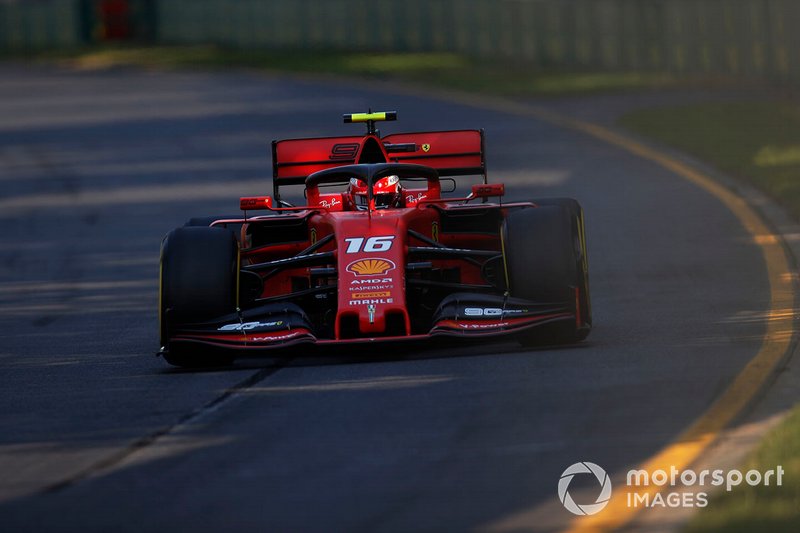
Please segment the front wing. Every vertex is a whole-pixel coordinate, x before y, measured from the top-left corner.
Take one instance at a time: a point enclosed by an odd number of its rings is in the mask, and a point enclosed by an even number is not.
[[[176,328],[170,335],[169,343],[187,343],[236,350],[263,350],[288,348],[301,344],[311,344],[319,346],[342,345],[355,345],[369,343],[395,343],[405,341],[423,341],[436,338],[448,338],[456,340],[483,339],[520,334],[537,327],[558,322],[580,323],[580,317],[576,314],[574,302],[558,302],[552,303],[532,302],[499,296],[467,294],[454,294],[444,300],[434,315],[431,328],[426,332],[400,336],[365,336],[342,339],[333,339],[315,335],[314,329],[302,309],[293,304],[272,304],[245,311],[241,315],[231,314],[211,322],[191,324]]]

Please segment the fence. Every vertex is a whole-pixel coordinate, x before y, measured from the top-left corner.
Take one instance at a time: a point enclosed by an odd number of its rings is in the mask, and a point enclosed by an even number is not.
[[[720,72],[732,74],[789,76],[800,71],[800,33],[791,30],[800,24],[800,3],[795,0],[348,0],[240,0],[232,3],[219,0],[164,0],[159,4],[160,38],[164,42],[185,43],[208,42],[243,47],[409,51],[447,51],[487,58],[499,57],[542,66],[605,70],[667,70],[677,72]]]
[[[75,0],[34,0],[23,2],[0,1],[0,50],[40,48],[49,47],[69,47],[76,46],[79,42],[79,14]]]
[[[153,38],[160,43],[185,44],[210,43],[245,48],[284,48],[314,50],[425,51],[453,52],[483,58],[500,58],[538,66],[551,66],[583,70],[649,70],[720,73],[748,76],[794,77],[800,74],[800,31],[800,3],[796,0],[151,0],[153,20],[159,21]],[[69,3],[78,4],[79,0],[35,0],[8,4],[29,12],[16,18],[27,22],[28,30],[22,30],[0,13],[0,47],[15,47],[54,33],[52,22],[32,24],[34,10],[50,6],[63,12],[57,32],[61,40],[50,37],[49,44],[71,44],[64,26],[77,17],[67,14]]]
[[[0,0],[0,50],[30,50],[60,48],[68,48],[103,40],[123,40],[128,39],[153,40],[155,28],[156,0]]]

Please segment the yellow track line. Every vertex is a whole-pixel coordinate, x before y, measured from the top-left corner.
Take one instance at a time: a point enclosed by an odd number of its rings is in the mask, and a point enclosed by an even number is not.
[[[793,316],[795,293],[789,260],[781,238],[773,233],[757,212],[743,199],[708,176],[677,160],[651,148],[595,125],[573,122],[572,127],[660,165],[712,194],[735,214],[760,248],[764,257],[770,286],[770,308],[768,312],[767,327],[759,352],[746,365],[727,388],[698,419],[687,428],[671,443],[639,467],[650,472],[660,469],[668,471],[672,465],[681,470],[688,468],[719,435],[722,430],[753,401],[791,347],[795,332]],[[661,490],[660,486],[647,487],[628,487],[626,491],[619,490],[602,512],[584,519],[576,518],[568,531],[604,531],[619,528],[632,521],[640,508],[627,507],[627,493],[648,493],[652,496]]]
[[[581,132],[659,165],[710,193],[733,212],[760,248],[765,260],[770,287],[770,308],[767,315],[767,328],[759,351],[748,363],[710,407],[672,442],[637,468],[652,472],[659,469],[669,472],[672,465],[680,471],[688,467],[716,440],[722,430],[736,418],[754,399],[773,375],[778,365],[788,353],[796,334],[794,319],[795,291],[789,258],[781,237],[773,233],[763,219],[745,200],[710,177],[686,164],[657,150],[601,126],[569,118],[531,105],[495,99],[459,96],[457,100],[466,105],[534,118],[562,127]],[[567,532],[609,531],[620,528],[630,523],[642,508],[627,507],[627,493],[650,494],[651,498],[663,488],[656,486],[646,487],[625,487],[629,490],[616,490],[604,511],[592,516],[575,518]]]

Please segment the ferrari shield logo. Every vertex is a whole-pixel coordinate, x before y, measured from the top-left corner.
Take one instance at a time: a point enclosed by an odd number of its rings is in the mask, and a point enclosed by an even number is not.
[[[439,223],[435,221],[432,224],[431,232],[432,234],[432,238],[435,242],[439,242]]]
[[[430,144],[424,143],[426,144],[422,144],[422,148],[423,152],[429,152],[430,148],[431,148]]]
[[[310,240],[312,245],[317,243],[317,231],[315,228],[311,228],[310,233]]]

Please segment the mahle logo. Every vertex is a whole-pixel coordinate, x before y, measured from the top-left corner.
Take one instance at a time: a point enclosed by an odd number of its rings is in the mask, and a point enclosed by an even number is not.
[[[567,510],[576,515],[592,515],[597,513],[604,509],[610,500],[612,488],[610,480],[604,469],[592,462],[584,461],[569,466],[562,474],[559,480],[558,487],[558,494],[561,502]],[[590,474],[594,475],[601,487],[600,493],[594,503],[580,505],[575,502],[568,491],[571,482],[574,476],[580,474]]]

